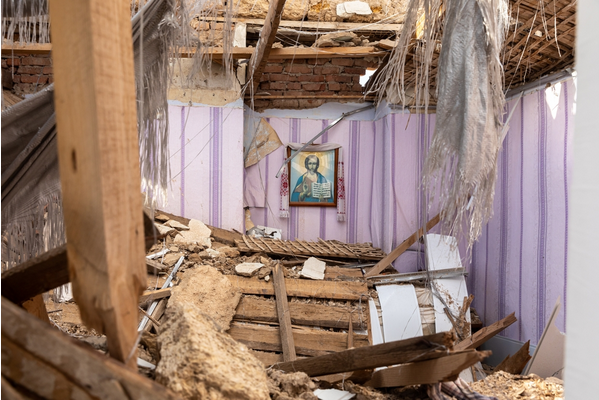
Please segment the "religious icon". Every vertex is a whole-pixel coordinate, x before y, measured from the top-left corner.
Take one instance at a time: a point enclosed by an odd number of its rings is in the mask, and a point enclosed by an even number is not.
[[[338,149],[324,151],[304,151],[290,161],[289,172],[290,196],[289,202],[290,206],[336,206],[337,200],[337,167]],[[288,158],[292,150],[288,148]]]

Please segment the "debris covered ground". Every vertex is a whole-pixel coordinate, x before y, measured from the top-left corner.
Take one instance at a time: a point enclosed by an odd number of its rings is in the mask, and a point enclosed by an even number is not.
[[[162,312],[152,315],[154,320],[142,335],[138,349],[138,357],[156,368],[140,367],[140,372],[186,398],[201,398],[222,399],[226,398],[287,400],[292,399],[310,400],[319,398],[322,390],[333,389],[347,391],[356,399],[428,399],[427,385],[377,389],[353,382],[345,378],[311,378],[303,372],[285,373],[269,365],[283,360],[280,349],[263,337],[278,331],[278,320],[270,316],[275,304],[273,294],[248,294],[230,279],[244,279],[248,282],[268,282],[277,263],[283,263],[285,278],[300,280],[302,265],[307,257],[271,257],[265,253],[242,254],[230,243],[219,242],[204,229],[205,225],[175,221],[159,213],[157,217],[167,235],[160,243],[152,247],[147,254],[154,254],[166,248],[170,251],[155,260],[163,266],[157,275],[148,275],[148,290],[160,289],[180,258],[184,259],[174,279],[170,295]],[[314,319],[308,313],[305,318],[322,323],[321,327],[307,326],[300,320],[291,321],[298,331],[336,340],[342,338],[341,344],[320,344],[316,347],[296,341],[298,357],[308,357],[368,344],[368,330],[365,304],[360,300],[289,296],[289,306],[328,307],[326,312],[342,312],[351,315],[348,321],[327,322],[326,318]],[[544,380],[534,375],[525,377],[500,371],[470,385],[473,391],[499,399],[563,399],[563,384],[554,377]],[[46,302],[51,321],[60,329],[105,353],[107,349],[105,337],[87,329],[81,322],[76,304],[72,302],[56,303],[49,297]],[[355,283],[366,285],[359,269],[341,268],[347,261],[329,260],[324,279],[338,284]],[[235,267],[245,263],[257,264],[253,271]],[[150,301],[139,305],[149,313]],[[181,241],[182,231],[192,242]],[[376,296],[376,292],[367,289],[366,294]],[[325,346],[340,346],[337,350]],[[145,314],[140,312],[140,321]]]

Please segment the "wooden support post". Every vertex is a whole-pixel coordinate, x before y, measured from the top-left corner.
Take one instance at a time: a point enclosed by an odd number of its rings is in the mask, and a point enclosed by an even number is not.
[[[276,301],[276,305],[279,322],[281,341],[285,363],[296,359],[296,355],[293,336],[286,289],[282,264],[277,263],[273,272],[273,279]]]
[[[369,277],[377,275],[381,272],[394,261],[419,239],[419,238],[423,236],[425,232],[422,227],[420,229],[405,240],[397,247],[390,253],[373,267],[369,272],[365,274],[365,277]],[[440,219],[440,214],[438,214],[426,223],[426,231],[428,231],[434,227],[438,223]]]
[[[67,239],[67,255],[74,296],[86,326],[106,333],[110,355],[136,370],[135,346],[137,335],[138,299],[145,285],[146,269],[144,258],[144,230],[141,211],[139,151],[137,132],[133,50],[129,5],[119,0],[50,0],[50,7],[53,63],[55,82],[55,102],[57,119],[59,163]]]
[[[43,300],[43,296],[40,294],[26,301],[22,305],[27,312],[45,322],[50,323],[49,317]]]
[[[260,38],[250,59],[248,71],[250,75],[248,80],[251,86],[251,94],[255,94],[259,85],[261,76],[268,60],[272,47],[280,22],[285,0],[274,0],[269,4],[269,8],[265,19],[264,26],[260,34]]]

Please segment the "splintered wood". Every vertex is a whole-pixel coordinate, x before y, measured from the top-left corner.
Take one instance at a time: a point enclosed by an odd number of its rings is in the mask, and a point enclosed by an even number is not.
[[[372,247],[370,243],[356,244],[348,244],[334,240],[330,240],[326,241],[321,239],[317,242],[308,242],[301,240],[292,241],[257,238],[243,235],[242,240],[237,240],[236,243],[240,252],[264,252],[271,255],[292,256],[303,256],[326,257],[344,258],[366,260],[381,260],[386,254],[380,249]]]
[[[480,381],[469,384],[473,390],[483,395],[496,397],[499,400],[524,399],[553,400],[560,400],[564,399],[564,392],[563,383],[560,379],[551,377],[544,380],[533,374],[526,376],[514,375],[501,371],[495,373]]]

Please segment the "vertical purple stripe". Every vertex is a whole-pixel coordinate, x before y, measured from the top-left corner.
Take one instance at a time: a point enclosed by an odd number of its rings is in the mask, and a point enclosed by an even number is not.
[[[501,176],[501,205],[500,203],[501,223],[500,250],[499,267],[498,271],[499,277],[499,299],[498,318],[500,319],[505,316],[506,308],[506,285],[507,255],[508,247],[507,242],[508,228],[508,164],[509,160],[508,153],[508,137],[506,137],[503,144],[501,163],[502,161]]]
[[[287,239],[294,240],[297,238],[298,232],[298,224],[299,216],[297,207],[290,207],[289,228],[289,238]],[[299,124],[299,119],[295,118],[291,119],[290,130],[291,128],[290,134],[291,136],[290,141],[296,144],[299,140],[299,132],[298,128]],[[296,183],[291,184],[290,182],[290,188]]]
[[[221,129],[222,109],[215,107],[211,107],[211,119],[212,123],[211,130],[211,174],[210,197],[211,201],[210,208],[210,218],[212,226],[221,227],[221,183],[222,179],[221,152],[222,133]]]
[[[483,306],[484,314],[486,317],[488,315],[487,310],[488,283],[488,273],[489,251],[489,223],[487,223],[486,228],[485,247],[486,245],[485,256],[485,272],[484,295],[484,302]]]
[[[350,161],[349,198],[348,211],[349,211],[347,239],[348,243],[356,243],[357,231],[357,209],[358,175],[358,155],[359,149],[358,126],[358,121],[350,121]]]
[[[320,207],[320,216],[319,233],[319,237],[326,240],[326,207]],[[328,131],[323,134],[321,142],[323,144],[328,142]],[[328,125],[328,120],[324,119],[321,122],[321,129],[325,129]],[[335,187],[335,195],[337,195],[337,187]]]
[[[390,150],[391,158],[391,188],[395,188],[396,168],[395,156],[396,134],[396,114],[391,114],[391,121],[392,125],[391,130],[391,152]],[[391,210],[390,210],[393,214],[393,216],[392,246],[390,247],[393,249],[398,245],[397,240],[397,211],[395,195],[395,190],[393,190],[391,194],[392,201],[391,204]]]
[[[266,196],[269,192],[268,191],[269,173],[269,156],[268,154],[265,158],[265,162],[264,183],[264,192]],[[264,209],[264,226],[267,227],[268,225],[268,215],[269,207],[268,202],[267,200]],[[270,124],[270,118],[265,118],[266,122]],[[286,153],[285,156],[286,158]]]
[[[569,222],[568,219],[569,211],[568,198],[569,196],[568,189],[568,130],[569,114],[568,91],[568,81],[563,83],[564,89],[565,115],[564,140],[564,156],[563,160],[564,172],[564,186],[565,208],[565,218],[564,259],[564,276],[563,299],[564,308],[563,306],[564,321],[566,321],[566,315],[567,307],[566,303],[567,297],[567,284],[568,262],[568,226]]]
[[[546,156],[546,108],[544,99],[545,95],[545,90],[540,90],[539,95],[540,119],[539,162],[539,234],[537,283],[538,281],[537,296],[538,317],[537,324],[537,341],[541,338],[545,323],[545,307],[546,285],[546,245],[547,223],[546,216],[547,198],[546,187],[547,183]]]
[[[180,214],[183,218],[185,215],[185,107],[182,107],[181,110],[181,175],[180,182],[181,187],[180,200]]]
[[[370,236],[371,238],[378,237],[378,234],[374,234],[373,230],[378,225],[374,223],[375,217],[373,214],[373,210],[375,210],[373,203],[373,198],[371,195],[370,205],[369,210],[370,208],[369,220]],[[373,157],[373,168],[376,164],[375,162],[377,154],[377,135],[376,122],[372,120],[373,143],[372,147],[373,149],[372,153]],[[374,188],[376,175],[375,177],[374,167],[371,177],[371,185],[370,192],[374,194],[375,186]],[[382,191],[382,187],[378,189]]]
[[[522,297],[523,285],[522,281],[523,273],[523,251],[524,229],[524,192],[523,194],[524,186],[524,98],[520,98],[520,129],[521,133],[520,140],[520,234],[519,265],[519,291],[518,314],[519,340],[522,340],[522,326],[523,328],[522,319],[523,318],[522,311]]]

